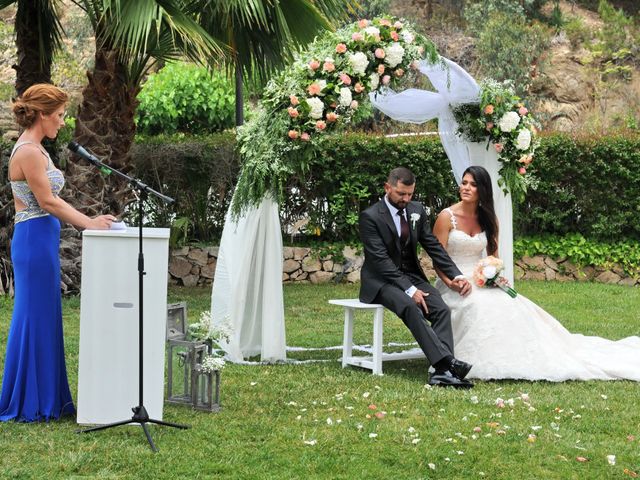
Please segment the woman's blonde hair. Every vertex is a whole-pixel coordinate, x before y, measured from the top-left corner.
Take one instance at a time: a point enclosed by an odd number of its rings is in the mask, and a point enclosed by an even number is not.
[[[53,85],[42,83],[32,85],[19,97],[13,103],[13,112],[16,117],[17,123],[24,128],[28,128],[33,125],[39,112],[46,114],[51,114],[68,102],[69,98],[68,94],[61,89]]]

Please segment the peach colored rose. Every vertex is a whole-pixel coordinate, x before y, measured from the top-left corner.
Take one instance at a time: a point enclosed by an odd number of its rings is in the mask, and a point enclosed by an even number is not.
[[[391,22],[387,19],[381,19],[380,21],[380,25],[385,26],[391,26]]]
[[[339,77],[343,84],[346,85],[351,85],[352,81],[349,75],[345,73],[340,73]]]
[[[293,140],[294,140],[298,138],[298,132],[295,130],[289,130],[288,135],[289,138]]]
[[[494,146],[495,149],[497,153],[501,153],[503,150],[504,146],[502,144],[498,143],[497,142]]]
[[[402,68],[399,68],[394,71],[395,76],[399,78],[403,76],[405,72],[404,71]]]
[[[326,129],[326,124],[324,121],[320,120],[318,120],[315,125],[316,129],[321,131]]]
[[[391,77],[390,75],[384,75],[382,78],[382,82],[384,85],[388,85],[390,83]]]
[[[385,57],[385,53],[383,49],[381,48],[377,48],[374,53],[376,58],[381,59],[382,59]]]
[[[368,26],[369,25],[369,21],[365,19],[361,19],[363,20],[359,20],[358,23],[359,28],[364,28]]]
[[[290,95],[290,99],[291,105],[296,106],[299,104],[299,100],[298,100],[297,96],[293,95]]]
[[[326,120],[331,123],[336,122],[338,118],[338,116],[336,113],[332,112],[328,112],[326,115]]]
[[[293,107],[289,107],[288,110],[288,114],[289,114],[291,118],[297,118],[299,115],[299,113],[297,109]]]
[[[490,104],[488,105],[486,105],[484,109],[484,113],[488,115],[493,114],[494,110],[494,106]]]
[[[315,82],[310,85],[307,88],[308,93],[313,96],[315,95],[319,95],[320,94],[322,89],[320,85]]]
[[[402,22],[398,21],[396,21],[393,26],[397,29],[399,30],[403,28],[403,26]]]
[[[390,34],[391,38],[395,41],[397,42],[399,40],[399,36],[397,32],[395,31],[391,31]]]
[[[335,69],[335,64],[331,62],[324,62],[323,67],[323,71],[329,72],[333,72]]]
[[[365,90],[365,87],[359,82],[358,82],[354,85],[354,89],[356,93],[360,93]]]
[[[521,167],[518,169],[518,173],[522,175],[526,174],[526,169],[525,167]]]
[[[347,46],[343,43],[341,43],[336,46],[336,52],[341,54],[346,52],[347,50]]]
[[[307,132],[303,132],[300,137],[302,141],[308,142],[310,140],[310,136]]]
[[[385,70],[385,66],[383,64],[379,64],[377,68],[377,72],[380,76],[381,75],[383,74]]]
[[[357,42],[362,41],[364,37],[363,36],[361,33],[357,32],[356,32],[352,34],[352,40]]]
[[[518,113],[522,116],[523,116],[527,115],[528,111],[528,109],[526,107],[522,106],[520,106],[519,110],[518,108]]]
[[[316,70],[320,67],[320,62],[317,60],[313,60],[309,62],[308,66],[310,69],[315,71]]]
[[[484,287],[485,283],[485,280],[483,279],[477,279],[476,281],[476,285],[480,287]]]
[[[359,104],[356,100],[353,100],[350,105],[350,107],[352,110],[356,110],[358,108]]]
[[[489,131],[494,127],[494,123],[492,122],[487,122],[486,125],[486,130]]]

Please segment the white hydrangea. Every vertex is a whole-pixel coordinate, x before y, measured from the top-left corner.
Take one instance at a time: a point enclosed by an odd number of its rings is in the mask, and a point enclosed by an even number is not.
[[[311,110],[309,116],[313,119],[318,119],[322,118],[324,109],[324,102],[320,98],[314,97],[305,99],[307,104]]]
[[[503,115],[503,117],[499,121],[499,127],[502,132],[511,132],[516,128],[520,121],[520,117],[518,113],[514,111],[510,111]]]
[[[371,26],[370,26],[366,28],[365,27],[364,32],[372,36],[378,36],[380,35],[380,31],[377,27]]]
[[[531,135],[531,131],[527,128],[523,128],[519,133],[516,142],[516,148],[520,150],[527,150],[530,145],[532,136]]]
[[[368,67],[369,62],[366,55],[362,52],[358,52],[349,56],[349,62],[355,74],[359,75],[363,75],[366,71],[367,65]]]
[[[344,107],[348,107],[351,104],[352,98],[351,90],[349,88],[343,87],[340,90],[340,94],[339,101],[340,105]]]
[[[404,30],[401,35],[404,41],[408,44],[412,43],[413,42],[415,38],[413,34],[411,32]]]
[[[379,75],[376,73],[372,73],[370,76],[370,87],[372,91],[376,90],[378,88],[379,84]]]
[[[399,43],[395,42],[390,45],[386,50],[385,63],[392,68],[396,67],[401,62],[405,52],[404,48]]]

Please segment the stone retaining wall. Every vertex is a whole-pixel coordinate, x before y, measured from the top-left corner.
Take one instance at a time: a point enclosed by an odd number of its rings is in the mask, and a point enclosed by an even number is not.
[[[342,254],[345,261],[335,262],[331,257],[321,258],[308,247],[284,247],[283,256],[283,269],[282,278],[283,282],[327,283],[332,281],[354,283],[360,281],[360,271],[363,261],[362,255],[350,247],[344,247]],[[544,256],[522,257],[516,261],[514,275],[516,280],[522,279],[568,281],[594,281],[604,283],[640,286],[640,280],[628,276],[620,266],[614,266],[608,269],[589,266],[580,269],[565,259],[555,260]],[[172,250],[169,263],[170,283],[185,286],[210,285],[214,277],[219,247],[184,247]],[[420,257],[423,269],[429,278],[435,278],[436,274],[432,267],[430,258],[423,252]]]

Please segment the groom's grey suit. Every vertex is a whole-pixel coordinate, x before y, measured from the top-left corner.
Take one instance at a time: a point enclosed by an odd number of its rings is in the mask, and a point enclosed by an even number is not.
[[[450,312],[436,288],[430,285],[419,263],[417,255],[418,242],[433,260],[433,264],[449,278],[453,279],[461,273],[430,229],[428,218],[421,204],[413,201],[408,203],[406,209],[406,218],[409,223],[410,233],[407,243],[402,247],[399,233],[385,200],[383,199],[361,213],[359,222],[360,236],[364,246],[365,259],[361,272],[360,301],[367,303],[380,303],[400,317],[407,326],[432,365],[449,355],[454,356]],[[429,311],[426,317],[419,306],[406,292],[412,285],[427,293],[426,301]],[[410,217],[417,214],[420,218],[413,222]]]

